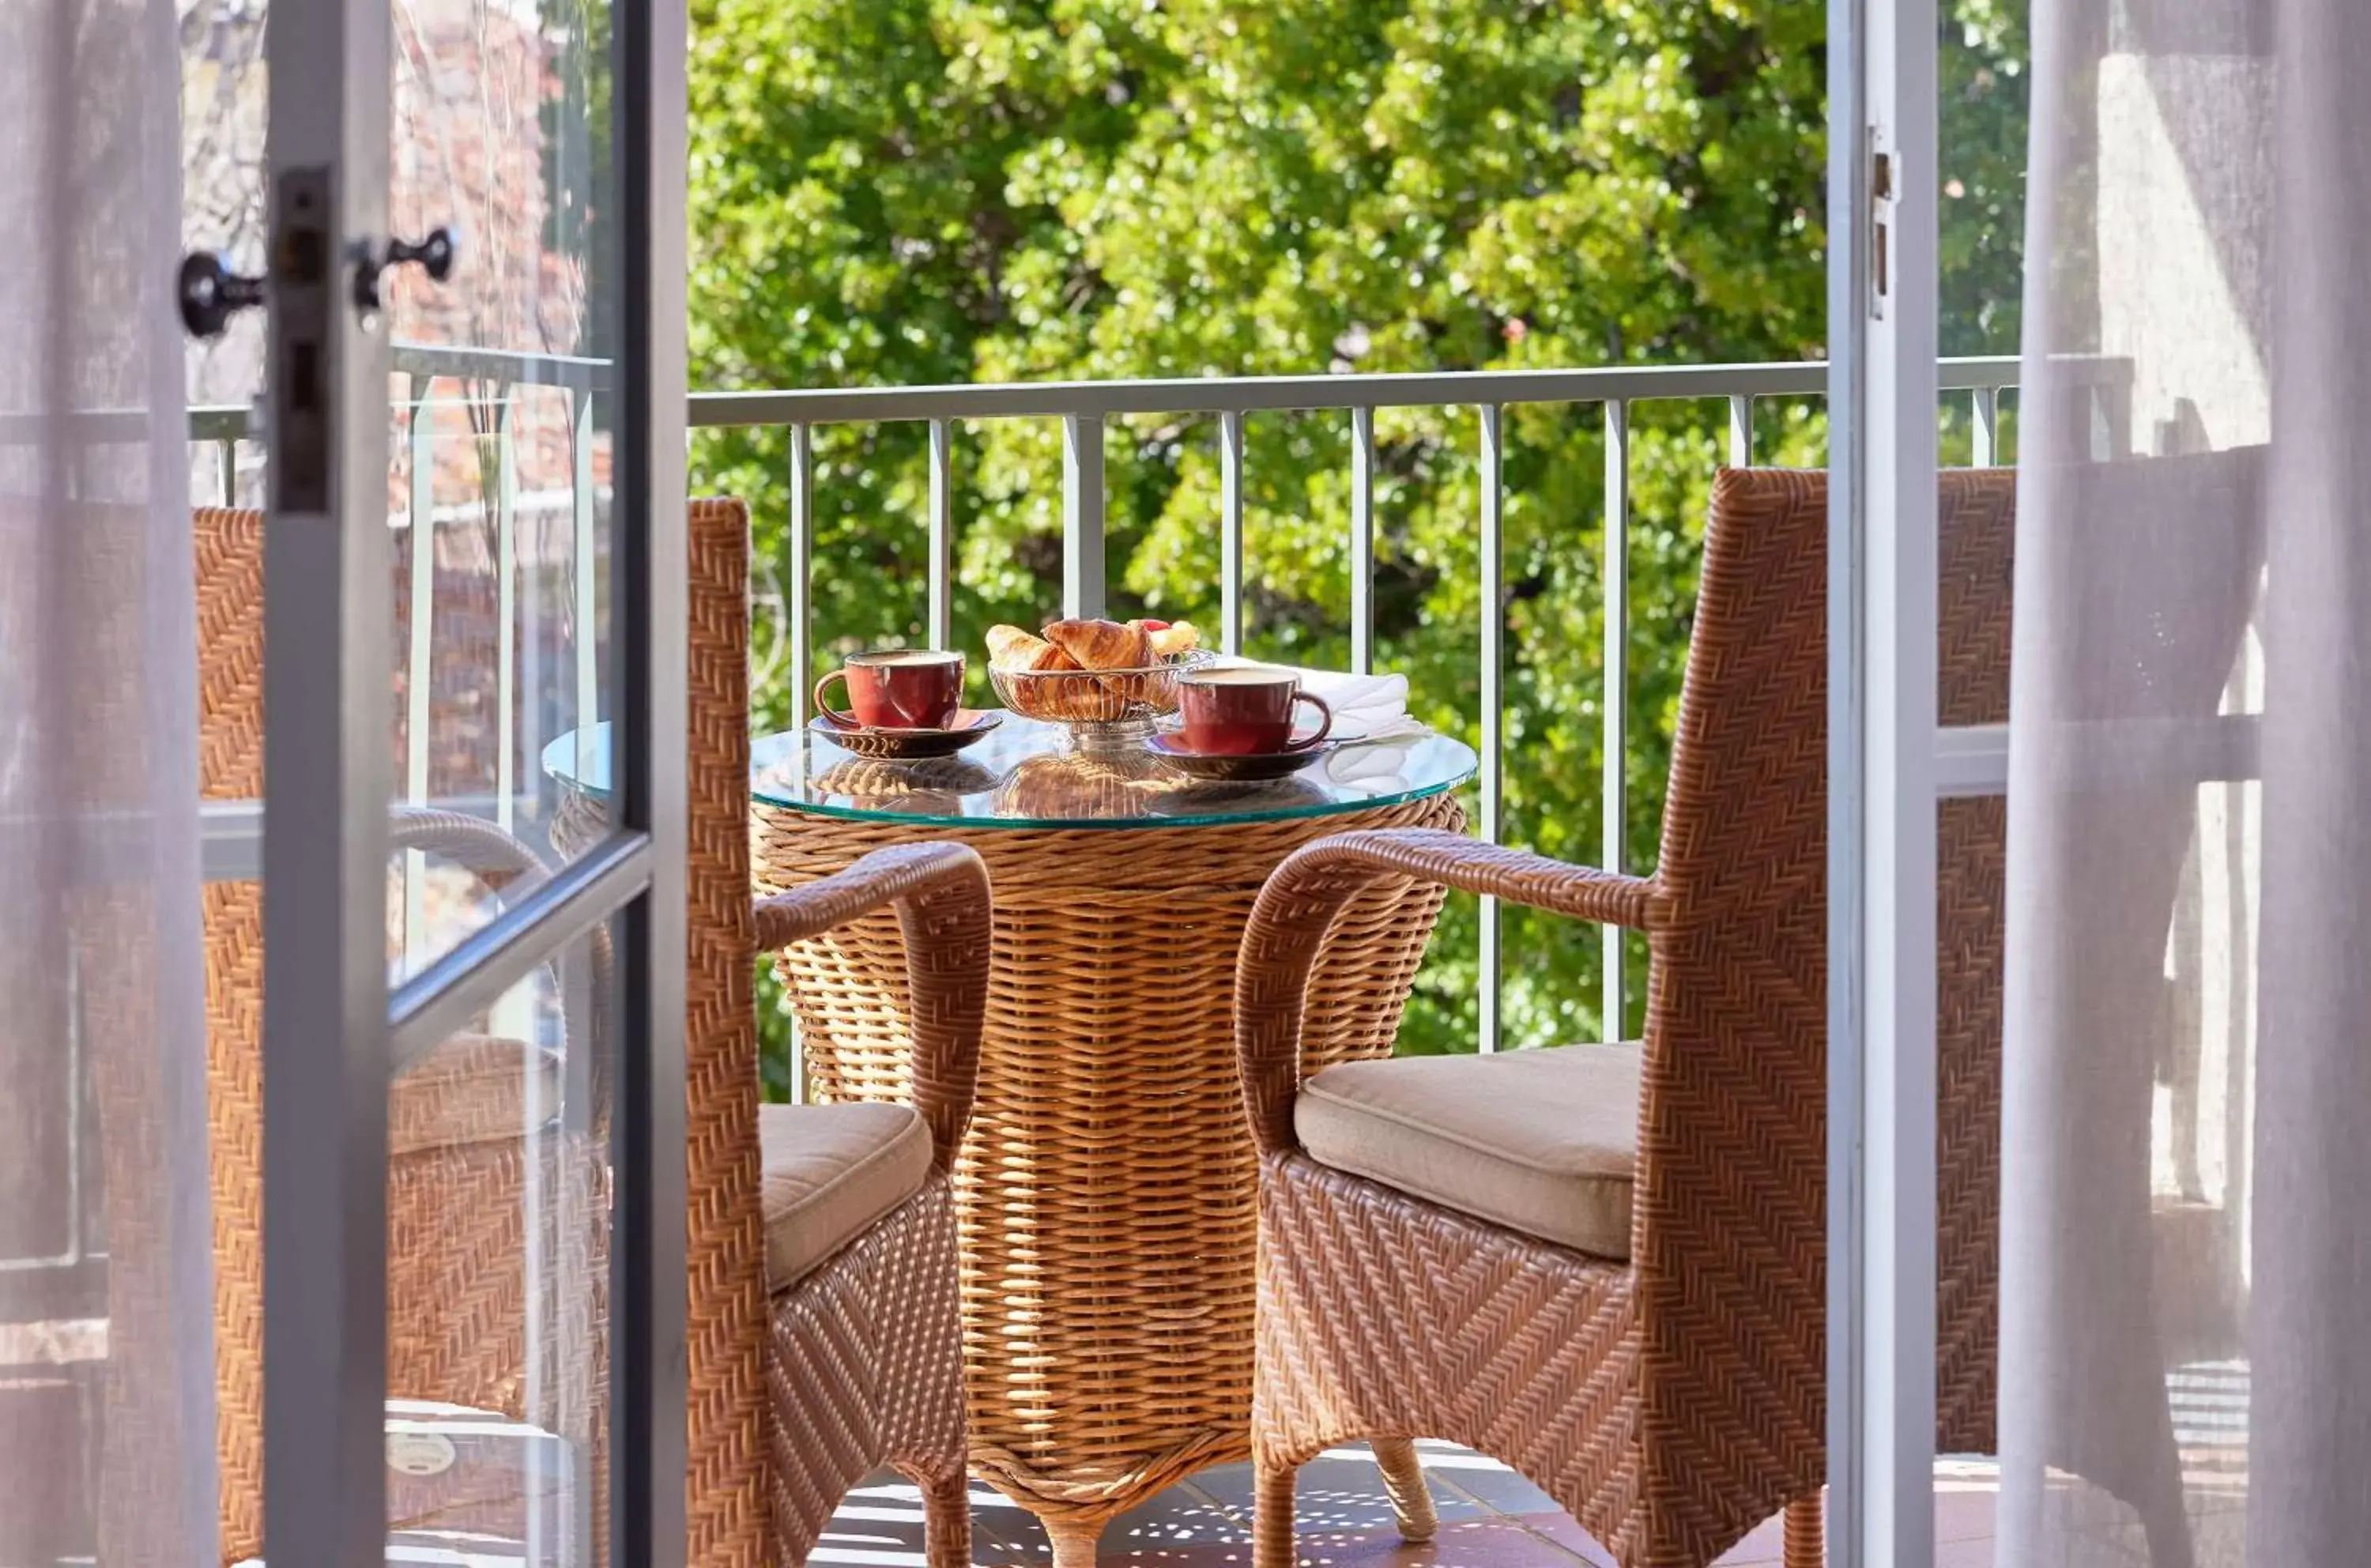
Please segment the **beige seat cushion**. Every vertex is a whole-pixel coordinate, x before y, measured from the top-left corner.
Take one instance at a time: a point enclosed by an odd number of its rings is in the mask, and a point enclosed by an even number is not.
[[[1642,1048],[1632,1044],[1572,1046],[1479,1055],[1421,1057],[1346,1064],[1318,1073],[1303,1086],[1294,1107],[1295,1132],[1307,1153],[1320,1163],[1553,1243],[1613,1260],[1628,1257]]]
[[[800,1278],[925,1186],[934,1152],[927,1127],[919,1113],[907,1105],[862,1102],[815,1106],[766,1105],[760,1108],[761,1189],[769,1286],[778,1290]]]

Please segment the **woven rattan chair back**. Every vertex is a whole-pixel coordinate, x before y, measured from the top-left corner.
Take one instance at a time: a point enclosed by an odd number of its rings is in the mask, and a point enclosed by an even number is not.
[[[688,1562],[702,1568],[775,1568],[804,1560],[849,1485],[885,1464],[921,1484],[929,1568],[960,1568],[969,1559],[956,1240],[950,1173],[971,1109],[988,978],[989,905],[985,873],[971,852],[939,844],[891,849],[753,907],[749,808],[748,514],[739,502],[704,501],[689,507],[688,824]],[[899,1066],[904,1093],[931,1129],[936,1159],[925,1189],[793,1284],[769,1296],[761,1183],[758,1037],[752,998],[758,953],[869,917],[892,917],[902,929],[914,1042]]]
[[[457,1036],[411,1066],[389,1089],[387,1388],[391,1396],[436,1400],[525,1419],[540,1413],[590,1450],[594,1492],[602,1491],[604,1242],[590,1229],[562,1221],[598,1206],[604,1128],[538,1136],[531,1155],[541,1166],[547,1228],[531,1237],[522,1220],[527,1139],[481,1136],[496,1124],[517,1125],[516,1102],[488,1093],[522,1061],[518,1043]],[[262,1548],[262,940],[260,883],[224,880],[206,882],[202,903],[206,961],[207,1067],[222,1548],[226,1563],[258,1555]],[[259,800],[263,792],[263,513],[250,510],[201,509],[192,515],[198,634],[200,787],[204,800]],[[458,1467],[432,1478],[390,1475],[390,1519],[510,1531],[523,1527],[524,1494]],[[392,841],[453,859],[496,886],[538,865],[533,854],[487,821],[438,811],[399,811]],[[546,1412],[523,1408],[527,1376],[526,1279],[531,1255],[552,1260],[563,1288],[543,1292]],[[606,993],[607,942],[595,943],[595,993]],[[596,1017],[568,1022],[595,1044]],[[451,1143],[443,1136],[484,1123]]]
[[[1730,469],[1715,482],[1657,872],[1647,878],[1610,875],[1438,835],[1352,834],[1309,847],[1271,878],[1243,947],[1236,1014],[1247,1108],[1262,1147],[1262,1307],[1256,1421],[1259,1568],[1290,1562],[1290,1470],[1335,1441],[1371,1436],[1416,1539],[1431,1527],[1406,1440],[1442,1435],[1496,1453],[1554,1493],[1629,1568],[1700,1568],[1785,1505],[1790,1564],[1817,1560],[1825,1418],[1827,668],[1825,476]],[[1300,1002],[1328,913],[1378,876],[1410,875],[1649,933],[1651,953],[1629,1260],[1588,1258],[1315,1164],[1292,1134],[1297,1082],[1318,1066],[1301,1038]],[[1989,1445],[1997,1262],[2000,837],[1996,802],[1953,802],[1942,813],[1944,1437],[1955,1448]],[[1951,473],[1944,480],[1943,709],[1948,722],[1981,722],[2006,713],[2013,475]]]
[[[1828,476],[1821,472],[1729,470],[1716,484],[1657,875],[1671,917],[1654,939],[1634,1248],[1643,1332],[1642,1403],[1648,1430],[1660,1435],[1654,1470],[1717,1470],[1733,1431],[1777,1426],[1818,1457],[1824,1419]],[[2004,802],[1994,798],[1945,801],[1938,809],[1938,1442],[1947,1452],[1991,1450],[1996,1361]],[[2007,721],[2015,473],[1994,469],[1949,471],[1940,478],[1939,716],[1948,726]],[[1707,1344],[1701,1315],[1707,1300],[1719,1304],[1718,1349]]]
[[[1637,1369],[1646,1505],[1681,1507],[1704,1477],[1721,1476],[1781,1501],[1817,1484],[1823,1404],[1825,1097],[1826,534],[1822,475],[1729,470],[1716,484],[1675,738],[1657,885],[1669,913],[1652,934],[1632,1252],[1640,1336]],[[1768,1434],[1759,1454],[1738,1445],[1744,1433]]]
[[[1937,1450],[1946,1453],[1990,1453],[1995,1446],[2007,824],[2007,799],[1997,796],[1945,799],[1937,806]],[[1939,493],[1938,721],[1948,728],[2005,723],[2008,721],[2016,485],[2014,469],[1946,472]]]
[[[235,1562],[260,1552],[262,1482],[261,1002],[262,967],[261,889],[258,882],[217,881],[203,885],[202,906],[206,972],[209,1176],[214,1242],[217,1423],[223,1560]],[[198,633],[200,784],[205,801],[262,798],[263,514],[251,510],[203,509],[193,515]]]
[[[758,1134],[759,1043],[754,1009],[755,936],[752,915],[749,831],[748,515],[738,501],[698,501],[688,508],[687,824],[688,953],[686,1050],[688,1297],[688,1563],[703,1568],[755,1568],[771,1562],[767,1475],[769,1422],[766,1371],[767,1298]]]

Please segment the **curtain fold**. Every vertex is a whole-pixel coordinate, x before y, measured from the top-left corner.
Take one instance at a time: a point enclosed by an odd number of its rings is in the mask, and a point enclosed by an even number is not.
[[[2011,773],[2005,1113],[2000,1563],[2336,1568],[2371,1554],[2371,444],[2363,432],[2371,398],[2371,6],[2338,0],[2047,0],[2037,8]]]
[[[193,619],[182,350],[169,292],[179,248],[179,44],[174,7],[163,0],[12,0],[0,16],[0,223],[13,242],[0,282],[0,1562],[96,1558],[101,1564],[203,1563],[215,1560],[214,1441],[197,809]]]

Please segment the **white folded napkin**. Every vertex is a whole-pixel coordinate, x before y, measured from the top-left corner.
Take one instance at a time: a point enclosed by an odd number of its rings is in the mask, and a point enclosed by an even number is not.
[[[1407,679],[1404,674],[1359,675],[1345,672],[1279,665],[1299,677],[1302,690],[1325,702],[1335,716],[1331,737],[1339,743],[1371,742],[1421,735],[1428,730],[1407,713]],[[1263,663],[1238,657],[1222,657],[1213,663],[1226,667]]]
[[[1322,766],[1329,781],[1337,788],[1354,791],[1365,796],[1380,796],[1398,793],[1408,788],[1401,774],[1410,749],[1408,745],[1386,743],[1345,745],[1326,757]]]

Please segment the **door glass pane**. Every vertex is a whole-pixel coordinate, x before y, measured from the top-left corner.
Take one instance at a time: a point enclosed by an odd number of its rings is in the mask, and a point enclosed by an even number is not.
[[[390,1552],[429,1561],[492,1561],[549,1568],[602,1562],[602,1441],[607,1412],[608,1124],[607,1086],[617,1001],[607,927],[571,946],[557,963],[534,970],[483,1015],[417,1060],[398,1063],[389,1095],[387,1486]]]
[[[560,863],[606,835],[606,807],[562,791],[546,769],[546,754],[607,713],[612,680],[609,562],[618,278],[609,80],[610,9],[605,0],[395,0],[390,227],[408,241],[448,226],[458,239],[451,274],[440,282],[422,264],[390,268],[382,283],[392,356],[388,519],[394,625],[391,684],[397,800],[483,818],[515,837],[541,867]],[[415,858],[403,868],[391,915],[390,954],[399,974],[414,972],[490,917],[493,909],[463,868]]]
[[[182,241],[186,249],[221,251],[241,274],[261,271],[266,217],[266,0],[195,0],[180,11]],[[249,429],[250,405],[262,393],[266,313],[249,309],[231,315],[218,337],[185,339],[191,432],[191,500],[195,506],[260,506],[264,501],[265,446]]]

